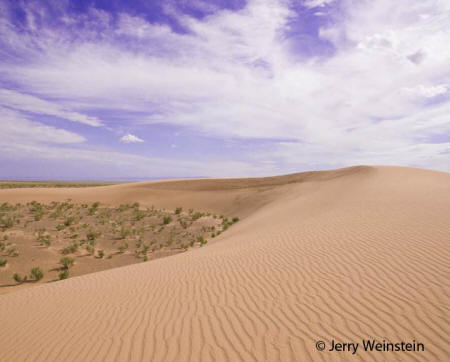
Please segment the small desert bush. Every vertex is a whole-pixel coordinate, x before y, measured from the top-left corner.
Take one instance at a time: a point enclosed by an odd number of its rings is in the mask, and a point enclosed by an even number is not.
[[[9,256],[13,257],[17,257],[19,254],[16,248],[10,248],[6,250],[6,254]]]
[[[0,267],[2,267],[6,266],[7,262],[7,260],[5,259],[0,259]]]
[[[78,250],[79,244],[75,242],[69,246],[65,247],[61,252],[64,256],[65,255],[69,254],[74,253]]]
[[[120,246],[119,247],[119,252],[122,253],[128,248],[128,245],[129,244],[125,243]]]
[[[8,229],[13,227],[14,225],[14,219],[11,217],[9,217],[5,218],[0,216],[0,228],[4,231]]]
[[[141,220],[146,216],[146,212],[141,210],[136,210],[134,213],[134,217],[136,221],[140,221]]]
[[[120,232],[120,238],[123,239],[124,239],[131,235],[131,231],[129,229],[125,228],[122,225]]]
[[[14,211],[15,209],[16,208],[12,205],[10,205],[6,202],[4,202],[0,207],[0,211]]]
[[[89,245],[86,245],[86,251],[90,254],[92,255],[93,254],[95,250],[93,246]]]
[[[67,269],[64,270],[59,273],[59,279],[62,280],[67,279],[69,276],[69,270]]]
[[[177,215],[181,214],[182,211],[182,207],[177,207],[175,210],[175,214]]]
[[[203,236],[199,236],[197,239],[197,240],[200,244],[202,246],[207,243],[207,239],[206,241]]]
[[[100,204],[100,202],[96,201],[98,202],[93,203],[90,209],[89,210],[89,215],[94,215],[96,212]]]
[[[56,226],[56,230],[59,231],[63,230],[65,227],[65,225],[63,224],[59,224]]]
[[[67,217],[64,222],[64,225],[68,227],[69,226],[74,225],[72,224],[76,223],[76,217],[74,216],[69,216],[71,217]]]
[[[192,216],[192,220],[195,221],[199,219],[204,216],[204,213],[199,212],[195,212]]]
[[[40,244],[40,245],[48,247],[51,243],[50,239],[50,235],[46,235],[40,234],[38,237],[38,241]]]
[[[100,232],[96,232],[91,230],[92,231],[90,231],[86,234],[86,238],[90,241],[93,241],[97,239],[101,234]]]
[[[169,224],[172,220],[172,217],[169,215],[167,215],[163,217],[163,224],[165,225]]]
[[[72,267],[74,264],[74,259],[69,257],[64,257],[60,259],[60,263],[63,267],[64,269],[68,269]]]
[[[22,277],[18,273],[14,273],[13,278],[16,282],[20,284],[27,281],[27,277],[26,275]]]
[[[30,272],[30,278],[35,279],[33,280],[38,281],[42,279],[44,275],[43,274],[43,273],[39,267],[33,267]]]
[[[98,252],[98,258],[103,258],[104,256],[104,250],[98,250],[97,254]]]

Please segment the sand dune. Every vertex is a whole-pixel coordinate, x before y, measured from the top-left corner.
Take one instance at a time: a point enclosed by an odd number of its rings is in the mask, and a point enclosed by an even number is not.
[[[118,185],[88,189],[28,189],[0,191],[0,202],[49,201],[71,198],[76,201],[99,201],[114,204],[126,201],[172,208],[179,205],[213,212],[235,214],[243,217],[240,222],[210,245],[168,258],[92,274],[0,296],[0,361],[7,361],[142,361],[324,361],[337,360],[392,361],[401,360],[424,361],[446,361],[450,356],[450,174],[397,167],[355,167],[334,171],[307,173],[263,179],[234,179],[188,180]],[[425,345],[425,352],[363,352],[361,346],[357,353],[316,351],[316,341],[360,342],[362,338],[400,342],[417,340]]]

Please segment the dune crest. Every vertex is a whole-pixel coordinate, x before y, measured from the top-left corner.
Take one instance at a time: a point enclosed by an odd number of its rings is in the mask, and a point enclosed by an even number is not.
[[[152,361],[269,361],[391,360],[446,361],[450,348],[450,174],[407,168],[361,166],[347,169],[256,179],[181,180],[99,187],[95,189],[42,189],[0,190],[0,202],[51,201],[71,198],[75,201],[132,202],[171,208],[180,205],[213,212],[237,214],[243,219],[211,245],[172,257],[92,274],[0,296],[0,360],[9,361],[109,361],[113,360]],[[316,341],[360,342],[362,338],[401,342],[419,341],[425,345],[425,352],[366,352],[359,349],[357,353],[317,351]]]

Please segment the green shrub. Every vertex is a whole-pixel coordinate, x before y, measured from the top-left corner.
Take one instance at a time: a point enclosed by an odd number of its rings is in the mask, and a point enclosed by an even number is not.
[[[232,222],[235,223],[239,221],[239,217],[233,217]]]
[[[0,259],[0,267],[2,267],[6,266],[7,262],[7,260],[5,259]]]
[[[96,232],[91,230],[92,231],[89,231],[86,235],[86,236],[89,241],[93,241],[98,238],[101,234],[100,232]]]
[[[182,207],[177,207],[175,210],[175,214],[177,215],[181,214],[182,211]]]
[[[172,220],[172,217],[169,215],[167,215],[163,217],[163,224],[165,225],[169,224]]]
[[[92,255],[93,254],[95,250],[93,246],[89,245],[86,245],[86,249],[88,253]]]
[[[59,279],[62,280],[67,279],[69,276],[69,270],[67,269],[64,270],[59,273]]]
[[[12,217],[4,218],[1,215],[0,217],[0,228],[4,231],[8,229],[13,227],[14,225],[14,221]]]
[[[125,243],[120,246],[119,247],[119,252],[122,253],[128,248],[128,245],[129,244]]]
[[[74,265],[74,259],[69,257],[64,257],[60,259],[60,263],[63,267],[64,269],[68,269]]]
[[[202,246],[207,243],[207,239],[206,241],[203,236],[199,236],[197,239],[197,240],[200,244]]]
[[[10,205],[6,202],[4,202],[0,207],[0,211],[14,211],[15,209],[16,208],[12,205]]]
[[[14,273],[13,278],[16,282],[20,284],[26,281],[27,281],[27,276],[21,277],[18,273]]]
[[[48,247],[51,243],[50,239],[50,235],[46,235],[40,234],[38,237],[38,241],[40,244],[40,245]]]
[[[6,253],[8,256],[17,257],[19,254],[16,248],[10,248],[6,250]]]
[[[199,219],[204,216],[204,213],[199,212],[195,212],[192,216],[192,220],[195,221]]]
[[[103,258],[104,256],[104,251],[102,250],[98,250],[98,256],[99,258]]]
[[[98,201],[94,203],[93,203],[90,209],[89,210],[89,215],[94,215],[96,212],[100,204]]]
[[[74,253],[78,250],[79,244],[75,242],[69,246],[63,249],[62,249],[61,253],[64,255],[65,255],[69,254]]]
[[[30,278],[35,279],[33,280],[38,281],[42,279],[44,275],[43,274],[39,267],[33,267],[30,272]]]
[[[134,213],[134,219],[138,221],[142,220],[146,215],[146,212],[141,210],[136,210]]]
[[[120,232],[120,238],[123,239],[124,239],[131,235],[131,231],[130,230],[125,228],[122,225]]]
[[[68,227],[69,226],[73,225],[76,221],[76,217],[74,216],[69,216],[71,217],[67,217],[64,222],[64,225]]]

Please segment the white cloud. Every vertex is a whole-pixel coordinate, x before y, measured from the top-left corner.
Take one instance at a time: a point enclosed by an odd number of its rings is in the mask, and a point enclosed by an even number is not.
[[[65,109],[61,105],[40,99],[37,97],[11,90],[5,89],[0,89],[0,105],[10,107],[21,111],[25,111],[39,114],[50,115],[96,127],[103,125],[97,118],[88,116]]]
[[[322,7],[331,3],[335,1],[336,0],[305,0],[303,4],[304,6],[309,8]]]
[[[411,88],[404,88],[404,91],[409,94],[413,95],[420,96],[427,98],[432,98],[438,95],[445,94],[448,90],[448,89],[445,85],[425,86],[421,84]]]
[[[120,138],[120,142],[123,143],[141,143],[145,141],[136,136],[132,134],[129,133]]]
[[[68,144],[81,143],[85,141],[84,137],[75,133],[42,124],[42,123],[30,120],[24,115],[16,111],[1,107],[0,108],[0,144],[2,144],[2,149],[8,144],[19,146],[17,145],[44,144],[56,144],[63,145]]]

